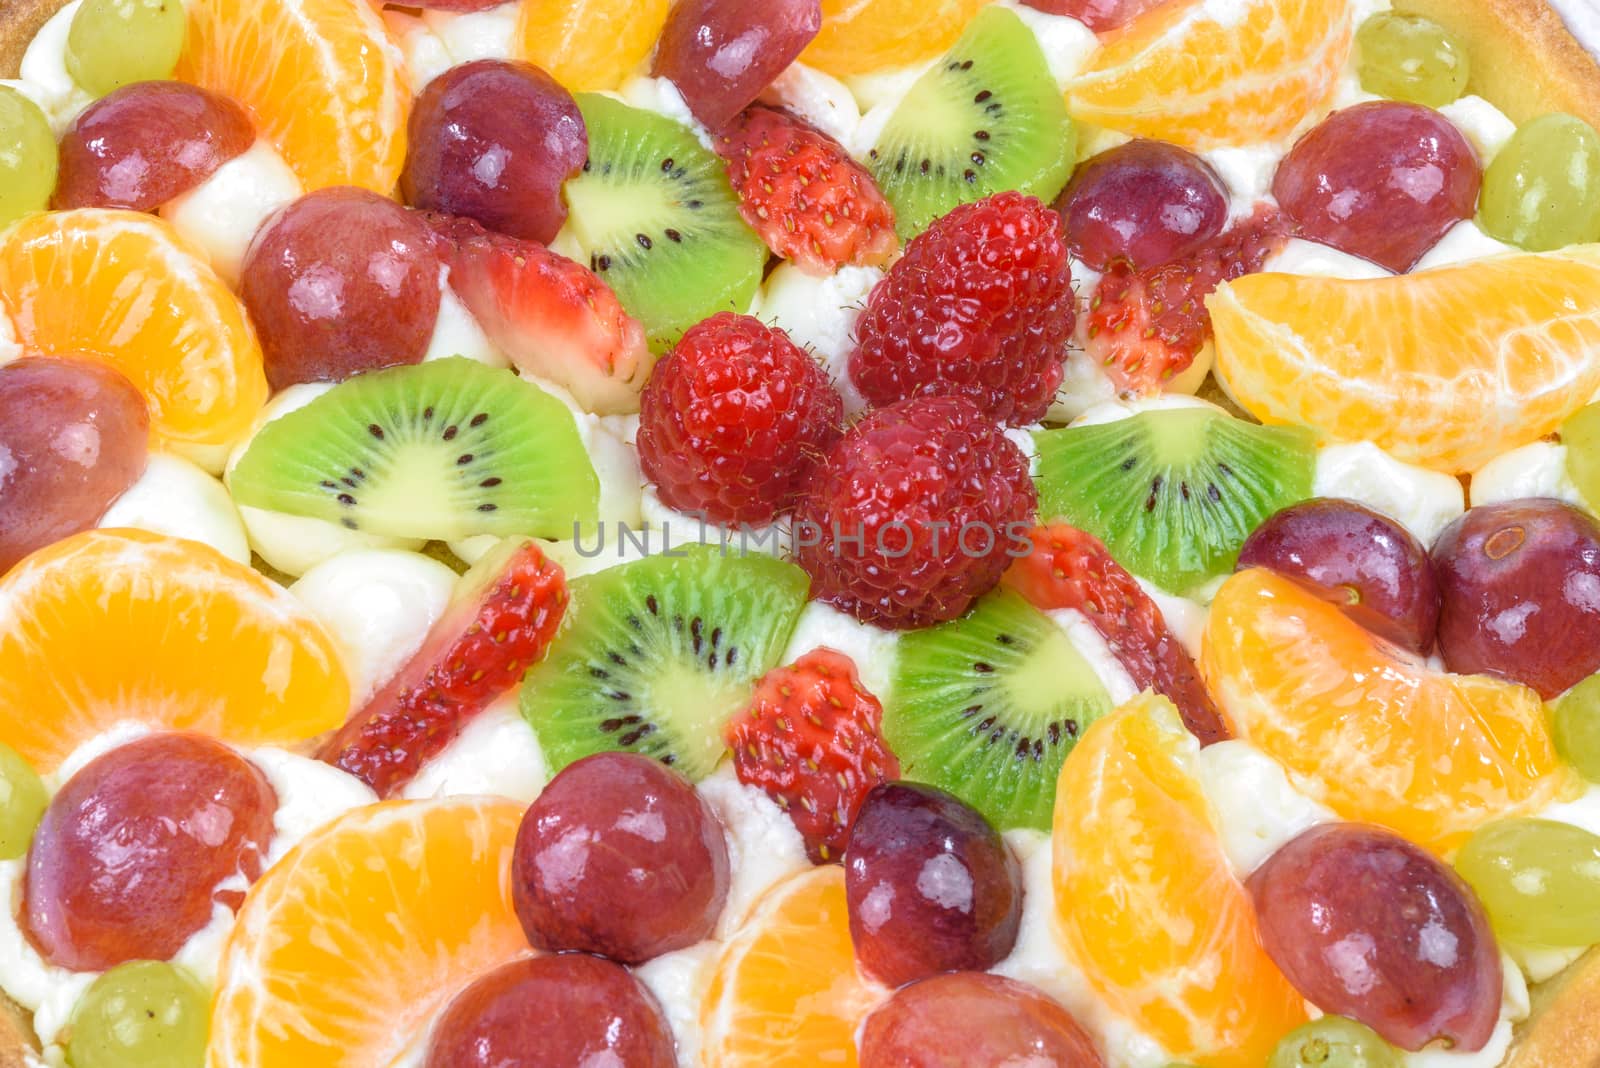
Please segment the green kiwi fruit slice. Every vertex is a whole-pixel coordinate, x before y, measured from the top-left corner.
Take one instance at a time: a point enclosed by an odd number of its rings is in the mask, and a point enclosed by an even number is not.
[[[1186,594],[1234,568],[1242,542],[1266,517],[1311,495],[1314,466],[1314,434],[1298,427],[1268,427],[1244,422],[1212,408],[1155,409],[1110,423],[1037,432],[1039,513],[1045,521],[1061,519],[1100,538],[1121,565],[1173,593]]]
[[[975,16],[950,52],[916,82],[890,118],[868,158],[868,167],[895,209],[899,234],[908,240],[960,204],[1006,190],[1018,190],[1050,203],[1065,185],[1075,161],[1076,135],[1062,95],[1034,35],[1013,11],[990,6]]]
[[[526,676],[521,695],[521,713],[537,732],[552,773],[589,754],[623,749],[655,757],[696,781],[713,771],[725,750],[722,731],[728,719],[748,703],[758,678],[777,664],[806,600],[809,579],[799,568],[763,554],[725,555],[716,547],[692,546],[626,563],[574,580],[566,619],[546,658]]]
[[[256,436],[227,479],[237,504],[327,520],[352,530],[397,537],[450,541],[481,534],[573,538],[576,523],[591,531],[598,521],[599,483],[568,407],[517,375],[459,357],[363,373],[337,385],[307,405],[267,424]]]
[[[1061,627],[1014,592],[1003,590],[986,595],[963,618],[902,636],[883,722],[886,737],[901,762],[903,776],[947,789],[983,812],[997,827],[1050,829],[1056,784],[1063,761],[1089,724],[1112,708],[1111,697]]]
[[[687,328],[721,311],[746,312],[760,284],[767,258],[765,245],[740,217],[737,200],[722,162],[697,141],[688,129],[670,119],[595,93],[575,97],[588,129],[589,157],[581,172],[564,186],[569,216],[564,236],[577,246],[577,256],[616,292],[626,310],[642,323],[654,352],[665,353]]]

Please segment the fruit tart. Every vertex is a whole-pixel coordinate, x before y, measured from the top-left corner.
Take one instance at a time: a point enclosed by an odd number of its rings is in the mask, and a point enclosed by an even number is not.
[[[1600,1068],[1600,68],[1545,0],[252,0],[10,0],[0,20],[0,1068],[849,1068]]]

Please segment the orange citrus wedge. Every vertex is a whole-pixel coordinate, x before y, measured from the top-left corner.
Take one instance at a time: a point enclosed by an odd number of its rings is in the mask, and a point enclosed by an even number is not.
[[[1307,1019],[1303,1000],[1267,956],[1261,943],[1250,898],[1232,870],[1222,848],[1212,809],[1194,774],[1199,748],[1169,700],[1145,693],[1093,724],[1066,759],[1057,789],[1053,831],[1056,932],[1066,950],[1109,1004],[1162,1044],[1171,1056],[1211,1068],[1261,1068],[1282,1035]]]
[[[28,557],[0,580],[0,736],[42,772],[53,770],[80,745],[120,722],[136,721],[157,729],[198,731],[243,746],[294,744],[338,726],[349,712],[349,688],[335,645],[299,602],[280,587],[204,545],[131,530],[95,530],[66,539]]]
[[[1069,110],[1080,122],[1197,148],[1256,143],[1283,138],[1330,98],[1350,52],[1354,30],[1346,0],[1236,0],[1225,5],[1210,2],[1166,3],[1110,35],[1067,89]]]
[[[1551,433],[1600,388],[1600,246],[1579,246],[1553,253],[1508,255],[1404,276],[1358,281],[1271,274],[1251,275],[1221,287],[1208,301],[1216,334],[1216,372],[1235,401],[1266,422],[1310,425],[1341,441],[1371,440],[1400,459],[1450,472],[1471,471],[1495,456]]]
[[[797,874],[768,891],[737,934],[720,952],[702,1007],[701,1068],[853,1068],[858,1064],[855,1034],[859,1023],[889,993],[859,975],[848,927],[844,871],[838,866],[823,866]]]
[[[207,1057],[208,1068],[376,1068],[393,1064],[451,998],[480,974],[530,951],[510,900],[509,867],[523,806],[503,799],[452,798],[442,800],[389,802],[352,810],[307,837],[252,886],[222,954]]]
[[[952,47],[972,17],[989,0],[821,0],[823,23],[818,35],[800,56],[800,61],[842,78],[911,65],[934,57]]]
[[[1549,738],[1543,704],[1531,689],[1484,676],[1459,676],[1433,670],[1413,656],[1382,642],[1331,605],[1288,579],[1257,568],[1234,575],[1217,592],[1203,637],[1201,672],[1237,732],[1286,766],[1297,786],[1347,819],[1383,825],[1422,845],[1445,854],[1485,821],[1534,811],[1563,796],[1574,784]]]
[[[522,0],[518,14],[516,40],[519,57],[542,68],[571,92],[615,90],[650,58],[670,10],[671,0]]]
[[[112,362],[142,391],[150,405],[152,432],[159,442],[215,472],[220,470],[230,447],[245,436],[268,395],[261,350],[242,305],[196,250],[156,217],[132,212],[86,209],[31,215],[0,237],[0,308],[10,317],[24,351],[35,354],[83,352]]]
[[[388,39],[375,5],[363,0],[188,0],[188,38],[175,77],[232,97],[250,110],[262,134],[273,144],[308,191],[341,184],[359,185],[386,196],[394,192],[405,158],[405,126],[411,99],[401,60]]]

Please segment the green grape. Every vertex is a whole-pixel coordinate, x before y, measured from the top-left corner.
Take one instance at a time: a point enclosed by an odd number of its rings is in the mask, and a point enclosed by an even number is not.
[[[49,802],[49,795],[35,770],[11,747],[0,742],[0,860],[14,860],[26,854],[33,834]]]
[[[1600,783],[1600,675],[1595,675],[1579,683],[1550,706],[1553,740],[1559,754],[1587,780]]]
[[[1360,83],[1363,89],[1378,96],[1438,108],[1457,100],[1465,90],[1469,77],[1468,53],[1457,38],[1435,22],[1419,16],[1382,12],[1369,17],[1357,32]]]
[[[56,142],[46,116],[32,100],[9,86],[0,85],[0,227],[4,227],[24,215],[46,209],[56,184],[58,161]]]
[[[186,30],[186,11],[182,0],[85,0],[71,22],[65,59],[69,73],[80,86],[95,96],[102,96],[133,82],[169,79],[180,57]]]
[[[1515,945],[1552,947],[1585,946],[1600,942],[1600,836],[1567,824],[1537,819],[1515,819],[1488,824],[1473,834],[1457,856],[1454,866],[1478,893],[1499,936]]]
[[[1344,1017],[1329,1015],[1309,1022],[1293,1030],[1279,1042],[1268,1062],[1267,1068],[1401,1068],[1400,1054],[1367,1025]]]
[[[1551,113],[1535,119],[1520,127],[1494,158],[1484,174],[1478,213],[1479,225],[1492,236],[1530,251],[1543,251],[1600,240],[1600,135],[1585,121],[1569,114]]]
[[[199,1068],[204,1064],[208,1027],[209,999],[206,990],[182,968],[164,962],[136,961],[117,966],[96,979],[73,1009],[66,1053],[70,1068]]]

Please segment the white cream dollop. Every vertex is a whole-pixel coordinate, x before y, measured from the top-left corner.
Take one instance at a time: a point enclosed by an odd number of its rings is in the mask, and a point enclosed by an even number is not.
[[[1198,781],[1215,811],[1224,850],[1237,876],[1242,880],[1291,839],[1315,825],[1337,819],[1332,811],[1293,788],[1281,766],[1247,741],[1234,739],[1216,743],[1199,751],[1197,766]]]
[[[256,231],[273,213],[302,196],[303,185],[276,150],[266,140],[257,140],[249,150],[225,163],[205,181],[162,206],[160,213],[178,232],[206,253],[215,272],[231,285],[238,285],[242,263]]]
[[[1318,455],[1312,489],[1315,496],[1351,499],[1395,519],[1425,546],[1430,546],[1442,530],[1465,511],[1463,487],[1454,477],[1398,461],[1370,442],[1325,446]]]
[[[763,94],[763,99],[786,108],[843,145],[850,143],[861,120],[861,112],[854,96],[843,82],[815,68],[796,61],[783,71]]]
[[[94,100],[93,96],[77,84],[69,72],[66,63],[67,44],[72,22],[83,0],[72,0],[46,22],[31,41],[19,65],[19,78],[0,83],[15,89],[35,102],[44,113],[58,138]]]
[[[1392,277],[1391,272],[1376,264],[1338,249],[1312,241],[1296,238],[1288,241],[1283,248],[1268,258],[1263,265],[1263,271],[1351,280],[1374,279]]]
[[[1014,0],[999,0],[996,6],[1004,7],[1016,14],[1034,35],[1053,77],[1061,89],[1065,90],[1099,46],[1099,38],[1081,21],[1070,16],[1050,14]]]
[[[493,702],[465,725],[460,734],[441,752],[426,764],[402,790],[401,795],[410,800],[465,795],[489,795],[507,797],[526,804],[535,800],[549,779],[549,768],[534,731],[520,715],[518,692],[514,690]]]
[[[1413,266],[1412,273],[1520,251],[1516,248],[1487,235],[1474,220],[1469,219],[1456,224]]]
[[[849,378],[848,359],[855,346],[855,328],[871,292],[885,273],[878,268],[848,266],[823,279],[813,276],[787,261],[776,268],[766,280],[752,312],[757,318],[786,332],[796,345],[813,353],[845,398],[847,412],[853,414],[865,409],[866,403]]]
[[[1471,502],[1474,507],[1513,500],[1542,497],[1555,498],[1585,509],[1587,505],[1566,469],[1567,447],[1557,443],[1540,441],[1506,452],[1474,472],[1470,479]]]
[[[250,564],[251,555],[242,520],[223,484],[190,461],[168,453],[150,454],[145,472],[107,511],[98,524],[102,528],[131,528],[204,543],[237,563]]]
[[[898,647],[899,633],[862,622],[822,601],[811,601],[806,605],[797,622],[781,662],[791,664],[806,653],[819,648],[827,648],[845,654],[854,662],[862,684],[868,692],[881,699],[889,693]]]

